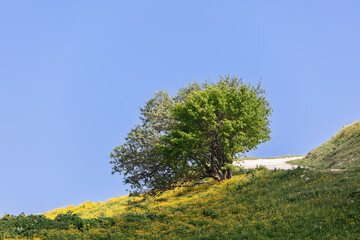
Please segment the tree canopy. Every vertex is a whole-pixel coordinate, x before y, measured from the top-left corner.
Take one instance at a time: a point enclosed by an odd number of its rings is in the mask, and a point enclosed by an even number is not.
[[[209,83],[199,84],[195,82],[187,87],[180,89],[176,96],[171,97],[164,91],[156,92],[153,98],[146,102],[145,107],[140,109],[142,124],[137,126],[129,132],[124,144],[115,148],[111,154],[113,169],[113,173],[118,172],[124,175],[124,182],[130,184],[134,193],[146,192],[152,194],[194,181],[209,177],[219,181],[225,179],[231,178],[232,174],[230,166],[238,154],[244,153],[256,148],[261,143],[270,139],[269,118],[271,114],[271,109],[260,83],[256,86],[244,84],[242,80],[235,77],[220,77],[219,83]]]

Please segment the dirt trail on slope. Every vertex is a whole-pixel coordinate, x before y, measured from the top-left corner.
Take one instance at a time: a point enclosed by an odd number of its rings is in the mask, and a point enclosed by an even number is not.
[[[304,158],[302,157],[287,157],[285,158],[263,159],[247,160],[239,161],[232,163],[236,166],[240,166],[245,168],[246,169],[250,169],[255,168],[258,166],[263,166],[271,170],[278,169],[285,170],[292,169],[298,167],[297,165],[292,165],[285,162],[287,161]]]

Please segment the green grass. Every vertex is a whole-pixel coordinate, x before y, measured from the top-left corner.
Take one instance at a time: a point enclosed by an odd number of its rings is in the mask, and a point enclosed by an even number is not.
[[[179,188],[145,200],[133,197],[116,198],[103,203],[94,204],[92,211],[96,212],[95,206],[102,211],[113,211],[113,215],[107,218],[101,217],[88,218],[87,209],[82,206],[83,212],[78,209],[79,218],[70,214],[47,220],[42,219],[44,226],[40,226],[34,222],[34,217],[27,216],[15,217],[8,216],[4,219],[0,219],[0,240],[6,237],[28,237],[35,236],[47,239],[360,239],[360,171],[350,171],[342,173],[321,172],[300,168],[293,170],[279,171],[272,171],[264,169],[251,170],[244,174],[235,176],[231,179],[219,183],[198,185],[185,188]],[[24,225],[27,230],[24,236]]]
[[[317,148],[309,152],[307,156],[300,160],[296,160],[289,162],[292,164],[307,166],[314,168],[321,169],[360,169],[360,120],[350,125],[345,126],[330,140],[326,142]]]

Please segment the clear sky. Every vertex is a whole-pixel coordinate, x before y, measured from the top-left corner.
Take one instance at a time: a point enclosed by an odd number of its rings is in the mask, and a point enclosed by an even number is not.
[[[209,78],[215,81],[220,74],[238,75],[246,82],[256,83],[261,78],[274,112],[271,120],[272,140],[260,146],[251,156],[266,157],[293,154],[304,154],[327,140],[345,125],[360,119],[360,2],[356,0],[332,1],[328,0],[260,1],[254,0],[214,1],[210,0],[184,1],[104,1],[76,0],[56,1],[34,0],[30,1],[6,0],[0,2],[0,207],[0,214],[38,213],[72,204],[76,205],[86,201],[104,201],[110,198],[128,194],[120,176],[112,175],[109,154],[115,146],[122,144],[127,133],[139,120],[139,108],[158,90],[167,90],[172,94],[193,80],[202,81]]]

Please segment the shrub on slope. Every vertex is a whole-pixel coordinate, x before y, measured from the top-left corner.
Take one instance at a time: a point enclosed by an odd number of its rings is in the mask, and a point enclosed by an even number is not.
[[[360,121],[357,121],[351,125],[345,126],[330,140],[318,147],[309,152],[307,156],[301,160],[297,161],[296,163],[301,165],[308,166],[316,168],[328,169],[332,168],[333,169],[339,168],[348,169],[360,168]]]

